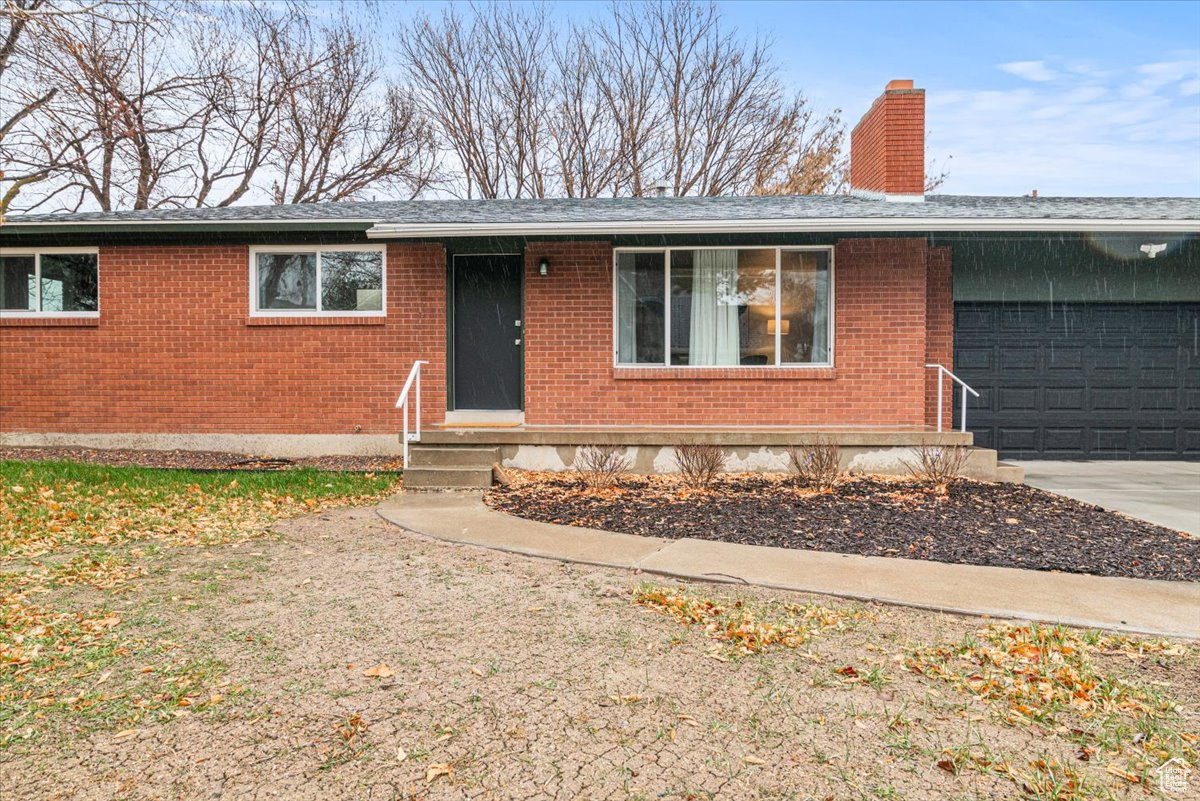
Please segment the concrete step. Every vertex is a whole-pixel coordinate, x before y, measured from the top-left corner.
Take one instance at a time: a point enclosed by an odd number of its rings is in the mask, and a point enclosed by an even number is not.
[[[1024,484],[1024,467],[1005,462],[998,462],[996,469],[996,481],[1002,483]]]
[[[487,447],[481,446],[465,447],[411,445],[410,450],[410,470],[416,467],[486,467],[490,469],[492,465],[500,460],[499,447]]]
[[[991,449],[972,447],[969,456],[962,472],[964,477],[985,481],[994,481],[996,474],[997,452]]]
[[[415,467],[411,465],[404,473],[404,485],[406,489],[418,490],[465,489],[472,488],[489,488],[492,483],[492,467],[431,466]]]

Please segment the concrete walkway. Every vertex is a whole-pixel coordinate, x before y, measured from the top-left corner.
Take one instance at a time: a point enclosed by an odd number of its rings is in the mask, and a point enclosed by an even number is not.
[[[948,612],[1050,622],[1200,640],[1200,583],[1174,582],[1112,578],[989,567],[956,565],[927,561],[857,556],[688,539],[669,540],[529,521],[488,509],[478,493],[401,494],[380,504],[379,515],[407,530],[443,540],[521,554],[603,566],[633,569],[691,580],[746,583],[765,587],[879,601]]]
[[[1023,461],[1011,462],[1025,469],[1025,484],[1109,509],[1142,520],[1200,536],[1200,462],[1168,461]]]

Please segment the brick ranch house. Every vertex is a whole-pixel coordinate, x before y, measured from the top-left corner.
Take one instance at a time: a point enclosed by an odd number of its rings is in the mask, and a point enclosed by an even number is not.
[[[891,470],[913,444],[976,441],[975,473],[997,476],[996,456],[1200,458],[1200,201],[1195,199],[924,196],[924,91],[894,80],[853,130],[849,196],[375,202],[15,216],[0,226],[0,443],[237,450],[270,454],[399,452],[397,395],[419,360],[422,445],[413,466],[481,469],[495,457],[523,466],[568,467],[579,445],[607,442],[633,447],[639,470],[669,469],[668,445],[695,438],[726,445],[732,470],[780,467],[782,446],[818,434],[839,439],[848,467]],[[953,431],[961,416],[959,387],[932,364],[944,366],[981,394],[968,397],[970,434]]]

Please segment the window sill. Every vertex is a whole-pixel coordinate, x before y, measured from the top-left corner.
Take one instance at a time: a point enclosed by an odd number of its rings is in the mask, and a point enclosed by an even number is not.
[[[87,317],[59,317],[53,316],[37,317],[33,316],[27,317],[12,317],[0,316],[0,327],[97,327],[101,324],[99,316]]]
[[[383,316],[364,316],[360,317],[344,316],[271,316],[267,317],[247,317],[246,326],[340,326],[385,325],[388,319]]]
[[[619,380],[812,380],[832,380],[837,378],[836,369],[832,367],[764,367],[613,367],[613,378]]]

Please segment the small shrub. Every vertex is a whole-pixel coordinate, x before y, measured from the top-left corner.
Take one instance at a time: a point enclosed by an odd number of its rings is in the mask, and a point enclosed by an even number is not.
[[[582,448],[578,451],[575,464],[586,486],[590,488],[604,488],[614,486],[621,477],[628,472],[631,466],[631,460],[622,453],[622,449],[611,445],[595,445]]]
[[[703,489],[710,486],[724,466],[724,454],[720,447],[713,444],[686,444],[674,446],[675,460],[679,468],[684,484],[692,489]]]
[[[821,438],[813,442],[797,446],[789,446],[788,451],[790,463],[801,484],[823,492],[830,490],[836,485],[840,475],[840,447],[835,443]]]
[[[919,481],[934,484],[941,492],[945,492],[950,482],[959,477],[969,458],[971,448],[966,446],[956,445],[944,446],[924,444],[917,448],[914,460],[901,460],[913,477]]]

